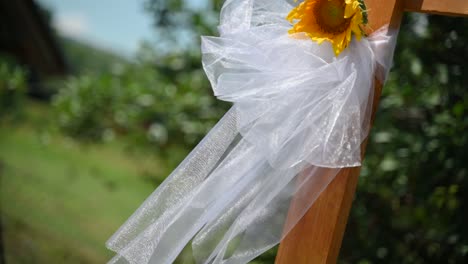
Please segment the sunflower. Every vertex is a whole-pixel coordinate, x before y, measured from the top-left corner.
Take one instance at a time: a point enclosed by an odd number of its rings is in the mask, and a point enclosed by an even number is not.
[[[324,41],[329,41],[332,45],[334,51],[337,57],[348,45],[351,41],[353,33],[359,41],[364,34],[362,28],[367,22],[366,8],[363,0],[305,0],[291,11],[286,18],[292,23],[297,21],[289,31],[290,34],[302,32],[306,33],[312,40],[316,41],[320,44]]]

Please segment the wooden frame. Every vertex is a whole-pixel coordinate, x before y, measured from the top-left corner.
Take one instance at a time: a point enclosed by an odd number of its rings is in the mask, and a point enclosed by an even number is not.
[[[337,262],[338,256],[357,184],[360,171],[360,167],[343,169],[320,196],[309,210],[283,240],[280,245],[275,264],[329,264]],[[404,11],[451,15],[468,16],[468,1],[462,0],[365,0],[369,13],[369,20],[370,28],[375,30],[389,23],[390,28],[399,29]],[[381,83],[376,82],[375,90],[373,116],[375,114],[379,101],[382,87]],[[302,199],[292,199],[289,215],[293,219],[296,213],[295,209]],[[314,190],[307,190],[296,196],[301,197]],[[367,141],[361,146],[364,154]]]
[[[417,12],[428,13],[452,16],[468,16],[468,1],[464,0],[405,0],[405,5],[404,10],[410,12]]]

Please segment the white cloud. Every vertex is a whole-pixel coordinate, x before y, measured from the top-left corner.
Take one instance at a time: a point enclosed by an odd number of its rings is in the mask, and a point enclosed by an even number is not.
[[[77,13],[67,13],[69,14],[63,13],[65,14],[57,14],[54,20],[54,27],[63,35],[70,37],[79,38],[83,38],[88,32],[89,26],[86,18],[84,15]]]

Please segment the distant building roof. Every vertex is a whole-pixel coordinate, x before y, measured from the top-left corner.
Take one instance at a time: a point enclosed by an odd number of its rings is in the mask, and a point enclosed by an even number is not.
[[[45,18],[44,13],[33,0],[0,0],[0,53],[11,55],[17,59],[19,63],[27,65],[29,69],[42,76],[64,75],[69,71],[64,57],[52,31]]]

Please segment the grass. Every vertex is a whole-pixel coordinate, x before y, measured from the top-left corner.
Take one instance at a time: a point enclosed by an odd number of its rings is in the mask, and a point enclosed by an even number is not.
[[[110,236],[154,189],[154,184],[146,179],[148,174],[157,175],[161,169],[157,157],[151,155],[135,154],[130,155],[125,151],[125,147],[116,143],[83,146],[48,129],[47,121],[49,114],[46,106],[35,103],[28,103],[26,121],[16,126],[0,125],[0,189],[1,215],[3,227],[3,235],[7,263],[103,263],[113,255],[106,249],[104,243]]]
[[[51,130],[49,106],[29,101],[25,110],[25,119],[15,125],[0,122],[0,218],[3,229],[3,238],[6,262],[10,264],[37,263],[105,263],[114,254],[105,248],[105,241],[116,231],[163,179],[168,171],[159,158],[151,153],[126,151],[126,145],[117,142],[98,144],[81,144],[65,137]],[[194,264],[189,244],[174,263],[180,264]],[[277,249],[272,249],[251,263],[272,263]]]

